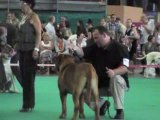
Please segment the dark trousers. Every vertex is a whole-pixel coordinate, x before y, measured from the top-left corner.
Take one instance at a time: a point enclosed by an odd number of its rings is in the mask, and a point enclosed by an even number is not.
[[[19,62],[20,64],[20,69],[22,78],[23,92],[23,106],[21,107],[26,108],[34,108],[35,102],[35,86],[34,86],[36,71],[36,65],[37,65],[35,60],[33,59],[32,54],[33,51],[21,51],[19,52],[20,56]]]
[[[13,73],[16,77],[16,78],[21,86],[22,88],[22,81],[20,72],[20,68],[17,66],[11,66],[11,69]],[[11,58],[11,63],[15,64],[16,63],[18,62],[19,58],[19,53],[18,53]]]

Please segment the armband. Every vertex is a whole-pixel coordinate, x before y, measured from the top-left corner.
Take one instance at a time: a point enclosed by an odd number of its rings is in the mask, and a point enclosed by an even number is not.
[[[35,49],[38,53],[39,51],[39,49],[38,48],[34,48],[34,51]]]
[[[126,65],[124,66],[129,67],[129,59],[125,58],[123,58],[123,65]]]

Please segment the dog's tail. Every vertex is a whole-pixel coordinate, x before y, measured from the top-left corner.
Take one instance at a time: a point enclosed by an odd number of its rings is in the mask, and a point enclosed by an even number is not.
[[[85,101],[89,104],[90,104],[91,96],[91,74],[88,74],[87,81],[87,101]]]
[[[87,83],[87,103],[90,104],[92,93],[93,86],[95,90],[96,88],[95,87],[99,88],[95,85],[99,85],[98,84],[98,81],[92,79],[98,79],[96,72],[92,65],[90,64],[89,68],[88,66],[89,69],[88,70]],[[96,81],[97,83],[95,83]],[[93,92],[95,92],[94,90]]]
[[[146,55],[144,55],[144,56],[140,58],[135,58],[138,60],[142,60],[146,58]]]

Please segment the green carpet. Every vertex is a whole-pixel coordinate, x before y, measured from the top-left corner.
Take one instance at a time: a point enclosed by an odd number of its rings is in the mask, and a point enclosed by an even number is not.
[[[59,118],[58,117],[61,111],[61,107],[58,89],[57,86],[57,77],[51,76],[50,77],[44,76],[43,77],[37,76],[36,81],[36,103],[35,110],[31,113],[22,113],[18,112],[19,108],[21,108],[22,100],[22,91],[19,85],[17,83],[17,87],[19,88],[20,93],[16,94],[2,93],[0,93],[0,120],[59,120]],[[149,79],[139,78],[141,77],[137,78],[130,78],[130,81],[131,87],[130,91],[126,93],[125,102],[125,120],[160,120],[160,80],[159,78]],[[70,120],[72,116],[73,112],[73,105],[71,96],[69,95],[67,102],[68,110],[67,120]],[[85,104],[85,108],[86,120],[94,120],[94,114],[92,110],[90,110]],[[112,117],[115,113],[115,112],[113,108],[113,103],[110,110]],[[102,120],[109,120],[108,114],[104,117],[102,117]],[[110,97],[110,101],[112,102],[112,100]]]

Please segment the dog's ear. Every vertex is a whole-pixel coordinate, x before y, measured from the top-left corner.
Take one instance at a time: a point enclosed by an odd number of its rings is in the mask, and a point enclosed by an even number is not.
[[[55,65],[58,72],[59,70],[59,68],[63,61],[64,57],[64,55],[62,54],[57,54],[55,57]]]
[[[71,62],[75,62],[75,57],[73,55],[69,54],[65,54],[64,53],[63,58],[65,61],[69,60]]]
[[[59,71],[59,57],[57,53],[54,58],[55,66],[57,71]]]

